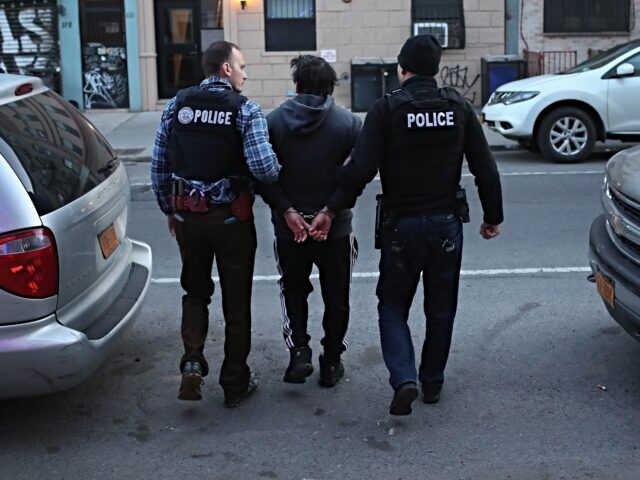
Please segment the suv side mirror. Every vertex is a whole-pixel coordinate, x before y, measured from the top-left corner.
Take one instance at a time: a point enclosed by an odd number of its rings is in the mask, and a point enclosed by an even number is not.
[[[633,65],[629,63],[623,63],[616,68],[616,77],[618,78],[622,78],[631,76],[635,75],[635,69]]]

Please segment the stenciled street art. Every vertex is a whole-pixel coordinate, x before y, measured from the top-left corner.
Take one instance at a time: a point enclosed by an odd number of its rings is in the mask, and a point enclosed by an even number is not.
[[[37,6],[28,2],[1,2],[0,7],[0,72],[40,76],[47,85],[56,89],[60,71],[59,62],[59,50],[57,38],[57,7],[55,3],[48,5],[39,2]]]
[[[480,78],[479,74],[470,82],[468,78],[468,67],[461,67],[460,65],[452,66],[446,66],[446,65],[441,68],[440,73],[441,83],[443,87],[451,87],[455,88],[468,100],[472,103],[476,102],[477,91],[472,91]]]
[[[126,47],[107,47],[98,43],[89,43],[84,46],[84,83],[83,87],[84,99],[84,105],[86,109],[107,108],[128,108],[128,91],[126,57]]]

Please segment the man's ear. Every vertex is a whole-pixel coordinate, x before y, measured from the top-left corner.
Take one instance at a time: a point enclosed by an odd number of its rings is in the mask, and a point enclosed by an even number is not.
[[[230,63],[226,62],[224,63],[223,63],[220,69],[221,77],[229,77],[231,74],[231,68]]]

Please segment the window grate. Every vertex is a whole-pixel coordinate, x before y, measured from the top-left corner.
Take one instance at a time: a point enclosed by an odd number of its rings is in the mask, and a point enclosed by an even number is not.
[[[429,33],[436,37],[444,48],[463,49],[465,46],[465,36],[464,13],[463,4],[462,0],[412,0],[412,34]],[[430,25],[430,27],[423,26],[426,24]]]
[[[265,0],[265,51],[316,51],[315,0]]]
[[[311,18],[315,18],[315,9],[314,0],[267,0],[266,5],[266,15],[267,19],[288,19]]]
[[[552,33],[626,32],[630,31],[630,0],[544,0],[544,33]]]

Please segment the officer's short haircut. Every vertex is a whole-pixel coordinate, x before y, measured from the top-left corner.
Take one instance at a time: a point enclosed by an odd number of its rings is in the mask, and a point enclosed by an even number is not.
[[[311,55],[301,55],[291,60],[290,65],[293,70],[292,77],[298,93],[325,96],[332,94],[337,81],[337,76],[333,67],[322,58]]]
[[[215,41],[207,48],[202,57],[202,66],[203,72],[207,78],[213,75],[218,74],[223,64],[231,60],[233,49],[239,50],[239,47],[233,43],[225,41]]]

